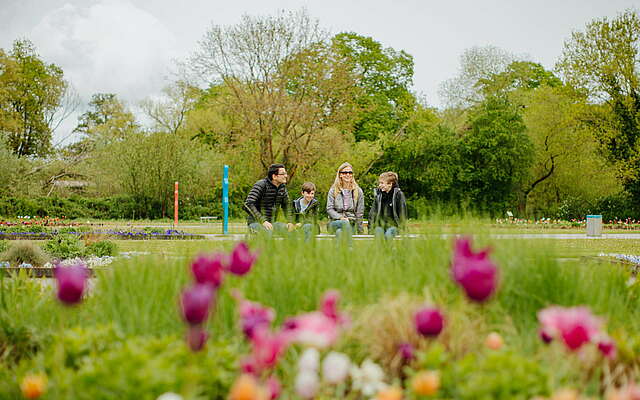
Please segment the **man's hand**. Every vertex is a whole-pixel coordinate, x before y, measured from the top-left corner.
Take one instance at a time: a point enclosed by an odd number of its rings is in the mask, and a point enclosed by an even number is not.
[[[296,229],[302,226],[302,223],[296,223],[295,226]]]
[[[266,230],[271,231],[273,228],[272,224],[270,222],[266,221],[264,221],[262,225],[263,225],[263,226]]]
[[[291,224],[293,223],[288,223],[287,226],[288,231],[290,232],[294,230],[295,229],[295,225]]]
[[[346,217],[341,217],[340,220],[344,221],[348,221],[350,220]]]

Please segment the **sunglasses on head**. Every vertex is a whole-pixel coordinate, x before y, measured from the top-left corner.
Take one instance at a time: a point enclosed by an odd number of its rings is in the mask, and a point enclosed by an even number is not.
[[[351,175],[354,173],[351,171],[340,171],[340,174],[346,174]]]

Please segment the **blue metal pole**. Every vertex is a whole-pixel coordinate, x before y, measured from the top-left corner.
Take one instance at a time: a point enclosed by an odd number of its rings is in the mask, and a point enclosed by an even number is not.
[[[229,192],[228,188],[229,184],[229,166],[224,164],[223,177],[223,187],[222,185],[223,191],[222,197],[223,211],[223,234],[228,234],[228,229],[229,207]]]

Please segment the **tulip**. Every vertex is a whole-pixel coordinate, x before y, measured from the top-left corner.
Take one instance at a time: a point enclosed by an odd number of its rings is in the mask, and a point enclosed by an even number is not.
[[[28,399],[35,399],[41,396],[45,391],[47,384],[47,380],[45,376],[41,375],[26,375],[20,385],[21,391],[24,397]]]
[[[202,323],[207,319],[212,302],[214,298],[214,291],[211,286],[203,284],[199,284],[183,291],[181,298],[181,306],[183,317],[190,325],[197,325]]]
[[[258,374],[265,369],[274,367],[277,363],[280,357],[287,347],[289,343],[289,337],[287,332],[280,332],[274,333],[266,328],[256,330],[251,340],[252,348],[252,352],[250,360],[253,364],[253,368]]]
[[[235,381],[231,388],[229,396],[229,400],[266,400],[266,395],[254,377],[250,375],[243,374]]]
[[[267,389],[269,394],[269,398],[270,400],[274,400],[279,397],[282,391],[282,387],[281,384],[278,379],[274,376],[270,376],[267,380]]]
[[[252,339],[255,330],[265,327],[269,327],[275,316],[273,309],[265,307],[257,303],[242,299],[241,298],[239,308],[241,325],[243,332],[248,339]]]
[[[546,330],[541,329],[539,332],[539,335],[541,339],[545,344],[549,344],[553,339],[552,335],[545,331]]]
[[[443,328],[444,324],[444,319],[442,314],[437,308],[425,308],[415,313],[414,319],[417,332],[421,335],[427,337],[434,337],[439,335]]]
[[[338,296],[337,292],[329,291],[323,297],[320,307],[320,311],[311,312],[291,318],[284,323],[284,328],[288,331],[291,341],[297,342],[306,345],[321,348],[326,348],[333,344],[337,339],[343,325],[346,325],[349,321],[348,317],[338,312],[336,306]]]
[[[403,392],[400,388],[393,386],[395,387],[389,387],[378,392],[377,397],[376,395],[376,400],[401,400]]]
[[[67,305],[72,305],[81,301],[83,293],[84,293],[88,276],[88,270],[84,264],[77,264],[77,265],[66,267],[56,267],[54,273],[57,284],[57,298],[63,303]]]
[[[468,238],[456,239],[452,264],[452,277],[464,290],[469,299],[479,302],[483,302],[489,299],[495,291],[497,286],[498,272],[496,267],[488,257],[490,249],[488,248],[476,253],[471,250],[471,240]]]
[[[324,359],[322,365],[322,374],[323,378],[327,383],[336,384],[343,382],[348,376],[351,364],[349,357],[342,353],[334,352],[330,352]]]
[[[354,389],[360,391],[364,396],[371,397],[388,386],[384,381],[384,372],[380,366],[368,359],[365,359],[360,367],[354,366],[351,368],[350,373]]]
[[[171,392],[166,392],[159,396],[156,400],[183,400],[183,398],[181,395]]]
[[[227,256],[221,253],[210,255],[200,255],[193,260],[191,266],[192,272],[197,283],[202,284],[209,284],[213,286],[213,288],[217,288],[222,284],[224,268],[226,264]]]
[[[312,371],[317,372],[319,365],[319,358],[320,358],[318,350],[314,348],[307,348],[298,359],[298,370],[302,371],[303,370]]]
[[[314,397],[317,393],[319,389],[320,385],[317,373],[312,371],[303,370],[299,372],[295,379],[294,388],[297,395],[304,399],[310,399]]]
[[[609,338],[605,338],[598,343],[598,347],[599,351],[603,354],[603,356],[609,359],[615,359],[617,354],[617,351],[615,343]]]
[[[439,389],[440,385],[440,377],[438,371],[421,371],[416,374],[413,378],[411,382],[411,387],[413,391],[417,394],[421,396],[431,396],[437,393]]]
[[[493,350],[497,350],[501,349],[504,344],[503,338],[499,334],[495,332],[491,332],[487,337],[485,341],[485,346],[490,349]]]
[[[538,318],[541,324],[541,331],[552,337],[560,337],[568,349],[572,351],[576,351],[585,344],[600,336],[600,332],[602,321],[598,318],[592,315],[588,308],[584,307],[578,307],[566,308],[557,306],[553,306],[541,310],[538,314]]]
[[[187,335],[187,342],[189,347],[192,351],[197,352],[203,349],[206,342],[208,338],[208,333],[202,327],[198,326],[190,326]]]
[[[239,276],[243,276],[250,271],[257,258],[257,253],[251,253],[246,243],[240,241],[235,247],[232,252],[230,256],[230,262],[228,268],[229,272]]]
[[[399,350],[401,358],[406,362],[410,362],[414,360],[416,358],[415,353],[415,351],[413,347],[410,343],[403,343],[399,345]]]

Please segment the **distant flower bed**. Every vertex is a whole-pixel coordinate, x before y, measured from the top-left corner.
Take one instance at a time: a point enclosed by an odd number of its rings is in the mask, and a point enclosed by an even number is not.
[[[0,227],[0,240],[4,239],[11,240],[42,240],[49,239],[59,234],[70,234],[77,235],[81,238],[92,236],[104,236],[112,239],[125,240],[141,240],[154,239],[175,240],[204,239],[203,235],[189,233],[172,229],[158,231],[116,230],[93,230],[87,231],[83,229],[73,230],[69,229],[61,230],[37,231],[13,231]]]
[[[567,220],[547,218],[534,219],[514,218],[508,218],[496,219],[495,224],[497,226],[511,225],[526,228],[538,228],[561,229],[582,228],[586,228],[586,219],[575,219]],[[630,218],[625,219],[616,219],[607,221],[603,221],[603,229],[628,230],[640,230],[640,221]]]

